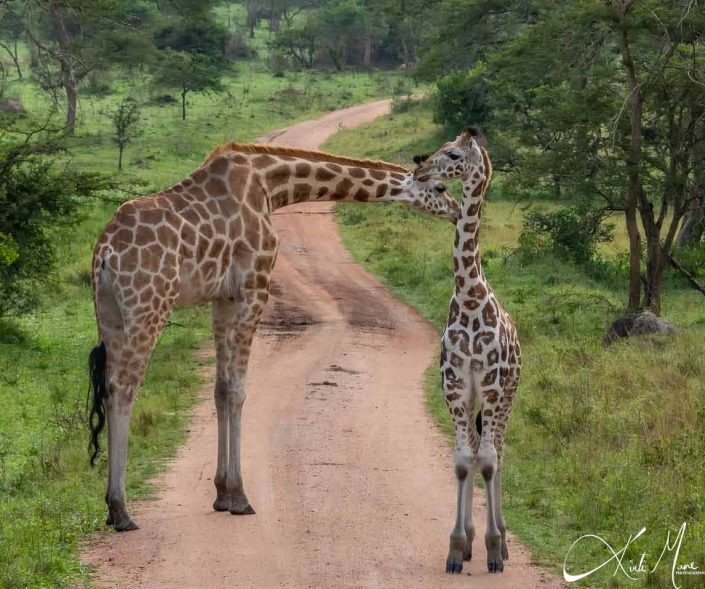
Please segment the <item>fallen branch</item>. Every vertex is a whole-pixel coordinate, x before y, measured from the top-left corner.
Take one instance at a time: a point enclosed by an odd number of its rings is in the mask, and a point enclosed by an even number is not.
[[[671,265],[686,277],[693,287],[705,295],[705,287],[698,282],[693,275],[689,272],[676,260],[669,254],[668,259]]]

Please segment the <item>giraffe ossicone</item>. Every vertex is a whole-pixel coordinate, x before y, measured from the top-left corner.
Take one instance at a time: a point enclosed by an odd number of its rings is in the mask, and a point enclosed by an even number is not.
[[[467,128],[455,141],[447,143],[433,155],[419,157],[415,177],[461,178],[463,183],[463,198],[460,217],[456,224],[454,255],[455,285],[449,308],[449,313],[441,344],[440,368],[445,400],[453,421],[455,432],[454,464],[458,487],[456,521],[450,536],[450,544],[446,567],[447,573],[461,573],[464,560],[470,560],[475,530],[472,514],[473,483],[475,470],[479,469],[485,483],[487,511],[487,527],[485,537],[488,572],[502,572],[508,553],[501,497],[501,479],[505,432],[521,369],[521,352],[516,328],[510,316],[500,305],[484,275],[481,263],[478,239],[483,200],[491,179],[491,162],[476,128]],[[475,418],[476,405],[480,409]]]
[[[269,295],[270,275],[277,257],[278,239],[269,215],[276,209],[290,204],[311,201],[398,202],[454,222],[460,209],[437,179],[417,180],[401,166],[382,162],[353,159],[320,152],[267,145],[232,143],[217,147],[194,173],[166,190],[122,204],[102,233],[94,250],[92,280],[99,341],[89,357],[92,384],[91,435],[94,460],[99,448],[99,435],[106,420],[108,427],[108,523],[122,531],[137,528],[127,511],[125,489],[128,435],[133,403],[144,376],[149,358],[174,306],[211,303],[217,364],[214,394],[218,421],[218,447],[214,509],[239,514],[255,513],[244,491],[240,462],[241,411],[245,398],[244,385],[252,340]]]

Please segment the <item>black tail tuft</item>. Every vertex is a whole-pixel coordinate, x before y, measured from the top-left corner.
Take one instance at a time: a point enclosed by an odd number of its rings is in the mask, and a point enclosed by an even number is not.
[[[478,411],[475,422],[477,433],[481,435],[482,433],[482,411]]]
[[[99,436],[105,425],[105,413],[104,400],[106,396],[106,375],[107,353],[105,344],[101,342],[100,344],[92,349],[89,355],[89,375],[90,381],[88,401],[89,411],[89,415],[88,420],[91,434],[90,437],[89,450],[91,453],[90,462],[93,467],[100,450]]]

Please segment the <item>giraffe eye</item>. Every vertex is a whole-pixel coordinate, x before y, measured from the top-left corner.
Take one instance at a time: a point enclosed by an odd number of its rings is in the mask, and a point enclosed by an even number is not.
[[[460,155],[456,153],[453,152],[448,154],[449,158],[454,161],[459,159],[460,157]]]
[[[444,185],[440,185],[435,187],[436,192],[441,193],[445,192],[446,190],[446,186]]]

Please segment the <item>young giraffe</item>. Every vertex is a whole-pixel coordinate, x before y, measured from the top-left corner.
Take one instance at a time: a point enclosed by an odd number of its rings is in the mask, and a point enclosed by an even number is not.
[[[232,143],[216,148],[196,172],[165,191],[125,203],[119,208],[99,239],[93,256],[93,292],[100,341],[89,357],[93,394],[91,414],[92,463],[99,451],[98,438],[107,418],[109,472],[106,499],[109,512],[107,523],[122,531],[138,528],[127,513],[124,487],[128,436],[132,407],[152,351],[174,305],[211,303],[217,364],[215,392],[218,426],[218,457],[214,481],[217,492],[214,509],[239,514],[255,513],[244,492],[240,464],[241,411],[245,397],[244,384],[252,339],[268,298],[270,275],[276,259],[278,240],[268,215],[277,208],[304,201],[401,202],[443,218],[456,220],[459,207],[439,181],[416,182],[404,168],[391,164],[345,158],[319,152],[260,145]]]
[[[477,131],[469,127],[453,142],[447,144],[431,157],[414,159],[420,164],[415,172],[417,176],[432,174],[444,178],[460,176],[463,182],[463,199],[460,218],[457,222],[454,251],[455,289],[450,304],[449,315],[442,339],[440,367],[445,399],[454,423],[456,438],[454,461],[458,484],[457,517],[451,536],[446,572],[461,573],[464,560],[470,560],[475,531],[472,516],[473,483],[475,468],[479,468],[485,482],[487,511],[487,528],[485,538],[489,572],[503,572],[503,560],[508,559],[506,531],[501,502],[501,476],[505,429],[518,383],[521,366],[521,352],[515,325],[509,315],[498,302],[483,273],[478,246],[478,236],[483,199],[491,178],[491,163],[485,149],[476,142]],[[477,403],[480,408],[475,425],[471,416]]]

